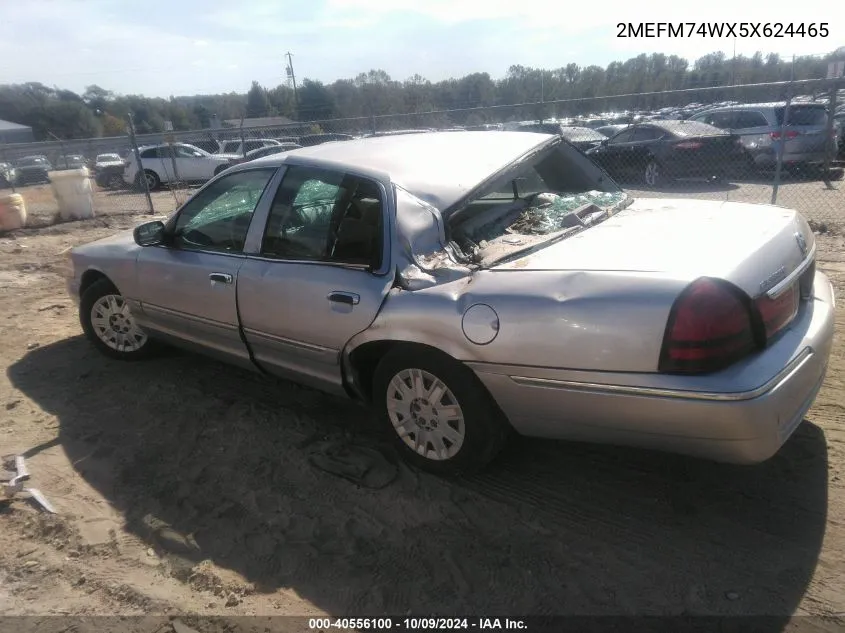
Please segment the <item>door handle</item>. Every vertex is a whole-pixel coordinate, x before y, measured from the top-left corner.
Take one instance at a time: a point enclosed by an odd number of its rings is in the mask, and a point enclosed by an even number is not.
[[[233,280],[233,276],[231,274],[215,272],[209,275],[209,279],[213,282],[218,282],[227,284],[231,284]]]
[[[357,305],[360,301],[360,296],[354,293],[341,291],[332,291],[327,297],[329,301],[351,305]]]

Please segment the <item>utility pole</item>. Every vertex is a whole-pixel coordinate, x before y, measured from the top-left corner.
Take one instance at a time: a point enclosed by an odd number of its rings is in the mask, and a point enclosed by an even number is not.
[[[298,102],[297,89],[295,75],[292,62],[292,54],[288,51],[285,56],[287,57],[288,61],[288,65],[286,71],[288,77],[292,82],[294,93],[295,104],[298,112]]]

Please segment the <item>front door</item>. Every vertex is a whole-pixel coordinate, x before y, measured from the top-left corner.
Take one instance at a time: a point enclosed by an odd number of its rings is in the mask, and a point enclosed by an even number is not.
[[[141,307],[138,321],[142,327],[230,362],[249,366],[249,354],[240,336],[236,296],[236,286],[239,271],[244,261],[243,247],[254,211],[276,169],[272,166],[233,173],[218,180],[202,190],[184,206],[168,225],[168,237],[166,245],[144,248],[140,252],[136,266]]]
[[[391,286],[387,233],[389,200],[383,184],[351,174],[292,165],[286,172],[271,208],[259,253],[247,257],[238,274],[238,302],[243,330],[257,363],[268,371],[327,391],[343,394],[340,355],[347,342],[373,322]]]

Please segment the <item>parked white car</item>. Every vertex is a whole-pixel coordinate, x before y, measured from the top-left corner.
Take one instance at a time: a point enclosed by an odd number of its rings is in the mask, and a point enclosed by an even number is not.
[[[274,139],[247,139],[242,142],[241,140],[231,140],[219,141],[220,148],[217,154],[236,154],[242,157],[247,153],[255,150],[267,147],[281,145],[281,142]]]
[[[191,145],[174,143],[139,148],[143,172],[150,190],[158,188],[161,184],[178,181],[183,182],[205,182],[221,171],[227,168],[241,156],[234,154],[212,154]],[[140,183],[139,170],[134,153],[129,154],[122,178],[127,185]]]

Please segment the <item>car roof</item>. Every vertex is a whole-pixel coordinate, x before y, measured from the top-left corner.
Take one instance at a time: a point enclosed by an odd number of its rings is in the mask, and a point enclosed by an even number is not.
[[[597,129],[587,127],[579,126],[574,126],[563,125],[561,128],[561,134],[569,133],[571,135],[589,135],[593,136],[597,135],[601,136],[601,134],[595,130]]]
[[[690,134],[699,135],[722,135],[726,133],[723,130],[702,122],[686,120],[654,120],[637,124],[631,127],[656,127],[681,136],[686,136]]]
[[[525,154],[559,137],[555,135],[528,132],[480,131],[451,131],[374,137],[317,145],[260,158],[240,166],[243,170],[249,166],[295,164],[345,170],[378,179],[387,179],[419,198],[442,210],[448,209],[485,180]]]
[[[782,108],[786,106],[786,101],[780,101],[776,102],[767,102],[759,103],[739,104],[722,106],[710,107],[700,112],[696,112],[696,115],[708,113],[718,110],[734,110],[757,109]],[[827,104],[816,103],[792,102],[789,107],[808,107],[825,108]]]

